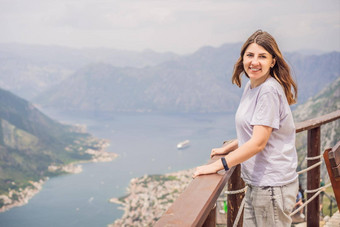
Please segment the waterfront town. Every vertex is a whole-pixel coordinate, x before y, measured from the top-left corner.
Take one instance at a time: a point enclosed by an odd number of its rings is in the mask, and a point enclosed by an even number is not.
[[[162,175],[146,175],[142,177],[132,179],[127,190],[127,196],[120,198],[114,198],[110,199],[110,202],[117,203],[121,205],[124,212],[122,218],[117,220],[112,224],[108,226],[110,227],[127,226],[125,227],[133,226],[135,227],[140,226],[153,226],[155,223],[185,189],[192,180],[192,174],[194,170],[192,169]]]

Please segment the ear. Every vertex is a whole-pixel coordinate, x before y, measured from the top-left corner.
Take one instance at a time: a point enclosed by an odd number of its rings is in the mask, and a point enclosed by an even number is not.
[[[275,65],[276,63],[276,58],[273,58],[271,66],[272,69]]]

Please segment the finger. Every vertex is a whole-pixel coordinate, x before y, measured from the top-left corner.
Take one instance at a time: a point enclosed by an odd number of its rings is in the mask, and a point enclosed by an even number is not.
[[[211,152],[210,157],[212,158],[215,154],[214,148]]]
[[[199,167],[197,167],[197,168],[193,174],[193,178],[195,178],[200,175]]]
[[[196,172],[197,174],[197,170],[195,170],[192,175],[192,178],[195,178],[197,176]]]

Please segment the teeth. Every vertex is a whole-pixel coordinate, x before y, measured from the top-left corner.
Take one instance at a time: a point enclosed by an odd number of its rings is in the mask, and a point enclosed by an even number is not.
[[[249,68],[253,71],[259,71],[261,69]]]

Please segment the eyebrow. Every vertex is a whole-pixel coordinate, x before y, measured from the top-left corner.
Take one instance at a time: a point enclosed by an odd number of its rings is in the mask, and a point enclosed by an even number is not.
[[[270,53],[261,53],[258,55],[268,55]],[[255,54],[253,52],[248,51],[244,53],[248,53]]]

